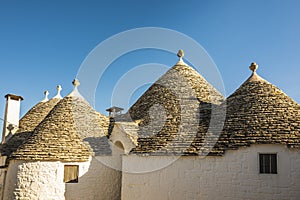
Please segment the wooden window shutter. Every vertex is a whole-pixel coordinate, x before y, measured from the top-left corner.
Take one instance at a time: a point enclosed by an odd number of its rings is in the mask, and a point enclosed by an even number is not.
[[[64,168],[64,182],[67,183],[78,183],[79,166],[77,165],[65,165]]]
[[[263,174],[277,174],[277,154],[259,154],[259,159],[260,173]]]

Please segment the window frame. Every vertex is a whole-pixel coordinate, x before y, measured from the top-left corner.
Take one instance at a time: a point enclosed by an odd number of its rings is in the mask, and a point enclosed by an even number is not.
[[[259,152],[258,155],[258,168],[259,174],[278,174],[278,153],[276,152]],[[262,155],[263,156],[270,156],[267,158],[267,162],[269,162],[269,169],[266,169],[267,166],[263,164],[261,159],[263,159]],[[273,161],[272,159],[272,156],[274,156],[275,155],[275,160],[274,162],[274,157],[273,157]]]

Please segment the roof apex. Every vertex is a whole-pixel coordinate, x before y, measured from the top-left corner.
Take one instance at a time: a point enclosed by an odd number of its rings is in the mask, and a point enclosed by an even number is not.
[[[78,90],[78,85],[79,87],[80,83],[78,79],[74,79],[72,83],[74,87],[73,91],[66,96],[69,97],[78,97],[84,99],[84,97],[82,96]]]
[[[57,85],[56,90],[57,88],[57,92],[56,96],[55,96],[52,98],[62,99],[62,97],[60,93],[62,89],[61,85]]]
[[[48,97],[49,93],[47,89],[44,93],[45,96],[43,100],[39,101],[42,102],[46,102],[50,99]]]

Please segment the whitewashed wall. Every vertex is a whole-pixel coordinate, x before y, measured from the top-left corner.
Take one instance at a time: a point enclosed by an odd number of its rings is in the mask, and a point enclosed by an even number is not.
[[[44,200],[77,199],[93,200],[96,199],[120,199],[120,193],[121,173],[106,166],[101,163],[97,159],[93,158],[89,162],[77,163],[45,162],[36,162],[14,161],[10,162],[6,178],[4,193],[4,199],[17,199]],[[79,165],[79,183],[63,183],[64,171],[64,166],[65,164]]]
[[[69,200],[116,200],[120,199],[121,187],[121,172],[108,167],[110,162],[107,160],[111,160],[112,156],[103,156],[97,158],[99,159],[94,158],[92,159],[88,172],[83,175],[79,178],[79,183],[70,183],[66,184],[66,199]],[[107,165],[104,161],[108,162]]]
[[[122,178],[122,200],[143,199],[143,200],[152,199],[164,200],[169,199],[181,200],[186,199],[199,199],[203,200],[222,199],[278,199],[282,200],[287,199],[299,199],[300,195],[300,151],[289,149],[283,145],[253,145],[247,148],[242,148],[238,150],[227,151],[223,157],[206,157],[204,158],[183,156],[165,168],[152,172],[136,174],[132,173],[123,173]],[[144,169],[148,172],[151,167],[156,167],[165,162],[173,160],[169,157],[159,156],[146,156],[124,155],[122,164],[125,171],[140,171]],[[278,153],[278,174],[259,174],[259,166],[258,153]]]
[[[11,161],[9,165],[5,183],[4,196],[4,200],[17,199],[30,199],[34,200],[41,199],[55,199],[57,200],[64,199],[63,166],[60,162],[33,162],[15,161]]]

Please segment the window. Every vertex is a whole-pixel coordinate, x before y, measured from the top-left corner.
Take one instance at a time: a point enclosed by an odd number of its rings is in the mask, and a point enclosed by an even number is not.
[[[67,183],[78,183],[79,166],[77,165],[65,165],[64,168],[64,182]]]
[[[277,154],[259,154],[259,161],[260,173],[263,174],[277,174]]]

